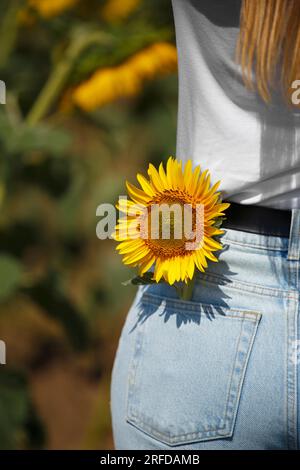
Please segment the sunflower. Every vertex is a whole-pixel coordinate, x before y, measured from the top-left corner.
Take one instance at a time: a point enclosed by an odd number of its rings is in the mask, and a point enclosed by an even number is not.
[[[139,275],[142,276],[154,266],[152,280],[158,282],[164,280],[171,285],[178,280],[187,283],[192,279],[196,268],[203,272],[207,266],[207,260],[218,261],[213,252],[221,249],[222,245],[212,237],[222,234],[224,231],[219,229],[221,217],[230,204],[222,203],[220,195],[217,191],[220,181],[211,186],[209,170],[202,171],[198,165],[193,171],[191,159],[182,167],[182,162],[169,156],[165,170],[162,162],[158,170],[150,163],[148,170],[149,179],[140,174],[136,175],[141,188],[135,186],[128,182],[126,184],[130,199],[120,199],[116,207],[125,215],[119,218],[113,237],[119,242],[117,249],[122,256],[124,264],[134,267],[139,266]],[[190,230],[183,230],[187,218],[190,222]],[[189,217],[183,217],[189,213]]]

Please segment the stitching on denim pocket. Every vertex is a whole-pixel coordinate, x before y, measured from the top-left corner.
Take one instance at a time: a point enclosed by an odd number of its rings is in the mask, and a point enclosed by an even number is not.
[[[216,304],[211,304],[202,302],[181,300],[174,298],[169,298],[156,294],[152,294],[145,292],[142,297],[146,302],[144,303],[151,305],[159,307],[163,302],[171,309],[175,310],[179,307],[181,311],[185,311],[189,314],[202,314],[206,307],[220,307]],[[261,316],[261,313],[254,310],[246,309],[240,309],[228,307],[223,307],[225,311],[231,312],[225,315],[229,318],[234,318],[243,320],[245,319],[256,322],[257,318]]]

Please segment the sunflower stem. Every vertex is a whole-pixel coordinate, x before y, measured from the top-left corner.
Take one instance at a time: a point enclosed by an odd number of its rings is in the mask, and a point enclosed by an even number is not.
[[[191,300],[193,292],[193,290],[195,282],[195,278],[193,277],[188,283],[183,285],[181,293],[181,299],[186,301]]]
[[[0,31],[0,41],[1,45],[0,56],[0,69],[3,70],[6,65],[9,58],[14,48],[16,42],[18,30],[19,23],[18,19],[18,14],[21,3],[21,0],[12,0],[9,2],[7,2],[7,7],[1,22]]]
[[[33,106],[29,112],[26,119],[28,125],[33,126],[43,119],[61,92],[69,76],[76,61],[85,49],[94,44],[106,44],[110,41],[110,37],[105,35],[99,31],[90,33],[84,32],[76,34],[76,29],[71,38],[70,43],[66,50],[65,54],[55,66],[50,75]]]

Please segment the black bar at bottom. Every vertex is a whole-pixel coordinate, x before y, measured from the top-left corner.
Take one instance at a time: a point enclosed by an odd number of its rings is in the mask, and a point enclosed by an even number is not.
[[[1,468],[7,468],[3,465],[18,464],[24,466],[37,464],[42,468],[52,468],[56,465],[92,466],[100,467],[104,465],[119,466],[122,468],[136,468],[144,464],[147,469],[147,465],[165,465],[170,466],[178,464],[184,466],[189,465],[194,466],[215,463],[222,465],[225,463],[252,464],[257,462],[262,463],[269,463],[276,459],[277,465],[281,463],[286,466],[289,462],[294,463],[299,463],[299,455],[297,451],[216,451],[182,451],[173,449],[166,451],[101,451],[50,451],[46,450],[42,451],[38,450],[34,451],[0,451],[0,456]]]

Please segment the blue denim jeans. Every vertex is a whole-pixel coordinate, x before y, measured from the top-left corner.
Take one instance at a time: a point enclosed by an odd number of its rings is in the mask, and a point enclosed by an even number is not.
[[[221,238],[223,245],[218,264],[210,262],[206,272],[197,274],[193,296],[190,301],[180,300],[173,285],[159,284],[139,288],[122,330],[113,366],[111,386],[111,408],[114,442],[117,449],[203,450],[232,449],[299,449],[300,370],[299,361],[299,307],[300,209],[293,209],[289,238],[261,235],[228,229]]]

